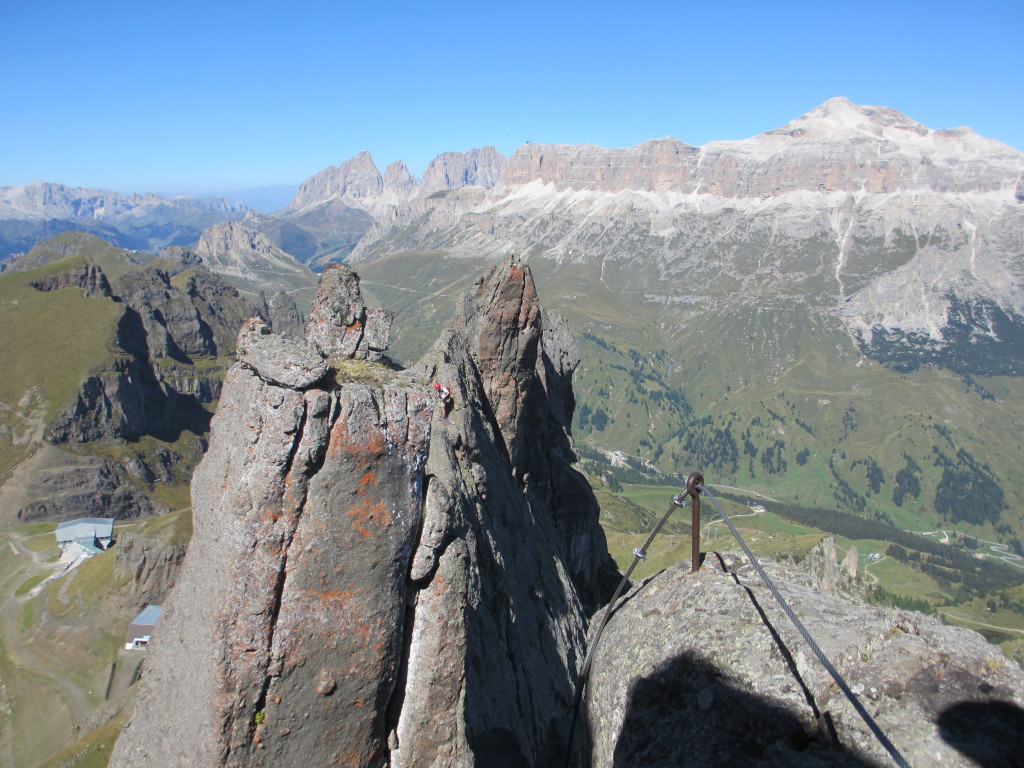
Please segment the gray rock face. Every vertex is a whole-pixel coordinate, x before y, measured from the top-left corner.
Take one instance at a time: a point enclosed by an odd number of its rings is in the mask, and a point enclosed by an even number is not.
[[[275,334],[302,339],[305,334],[305,321],[293,297],[284,291],[280,291],[271,298],[268,307],[268,313],[266,318]]]
[[[146,366],[134,359],[116,361],[110,371],[88,377],[81,385],[74,402],[62,411],[46,429],[46,439],[53,443],[80,443],[105,439],[124,439],[137,437],[145,432],[147,421],[146,390],[145,383],[152,376]],[[161,391],[159,397],[163,397],[167,394]]]
[[[774,766],[861,765],[889,764],[886,753],[813,655],[750,566],[737,555],[709,555],[700,571],[691,575],[689,562],[682,562],[635,590],[615,613],[596,651],[586,700],[592,766],[747,765]],[[1022,719],[1024,673],[977,634],[919,614],[864,605],[817,591],[806,572],[769,562],[764,564],[783,596],[883,730],[911,765],[974,766],[969,751],[988,751],[992,765],[1012,765],[1020,739],[1001,744],[991,735]],[[965,706],[986,714],[994,731],[969,746],[958,729]]]
[[[426,169],[417,193],[422,197],[443,190],[474,186],[489,188],[499,183],[508,160],[491,145],[466,152],[446,152],[435,158]]]
[[[346,764],[363,766],[552,765],[560,761],[567,734],[566,708],[581,659],[586,614],[575,584],[590,575],[568,567],[567,549],[602,566],[609,566],[593,504],[571,535],[559,525],[554,490],[573,455],[566,445],[538,445],[540,459],[515,464],[501,430],[522,440],[521,414],[550,417],[545,387],[562,392],[557,411],[566,418],[565,376],[571,374],[573,355],[559,353],[563,325],[546,346],[531,277],[525,268],[509,262],[485,277],[462,315],[476,320],[446,332],[413,374],[399,374],[371,362],[344,358],[323,379],[267,377],[266,370],[304,352],[300,343],[281,339],[252,356],[251,346],[268,340],[253,323],[240,342],[243,359],[228,375],[207,454],[193,479],[194,535],[177,585],[168,601],[135,712],[112,755],[113,766]],[[355,275],[345,267],[326,272],[310,321],[310,335],[324,348],[360,349],[344,340],[363,311]],[[444,404],[415,380],[450,386],[453,401]],[[167,711],[188,711],[190,716],[167,723]],[[540,361],[546,348],[555,358],[547,368]]]
[[[194,535],[178,583],[167,604],[133,722],[126,728],[112,759],[112,765],[264,765],[327,764],[342,757],[352,764],[379,765],[384,751],[383,712],[395,684],[400,662],[406,573],[419,523],[420,490],[431,406],[426,394],[398,377],[377,386],[341,381],[333,389],[296,389],[270,384],[240,364],[229,373],[220,410],[215,418],[210,447],[193,480]],[[191,713],[171,724],[161,713],[171,710]]]
[[[259,289],[277,290],[284,286],[291,288],[310,288],[316,284],[316,277],[306,266],[276,246],[262,233],[240,222],[224,222],[204,230],[195,249],[195,254],[207,268],[214,272],[249,283]]]
[[[404,162],[396,161],[386,168],[383,179],[385,191],[390,192],[399,198],[405,198],[411,195],[414,191],[416,187],[416,182]]]
[[[115,285],[125,309],[118,326],[117,345],[130,355],[117,358],[108,369],[84,379],[74,400],[46,428],[46,439],[54,443],[82,443],[91,441],[135,439],[143,434],[190,429],[204,433],[208,417],[200,407],[219,398],[220,380],[217,369],[199,373],[191,366],[193,356],[211,358],[234,351],[239,326],[251,313],[251,303],[217,277],[203,271],[189,277],[182,290],[172,284],[167,273],[153,268],[123,275]]]
[[[82,517],[84,510],[101,510],[105,515],[119,519],[131,519],[158,514],[167,510],[149,499],[125,478],[122,470],[114,463],[104,459],[63,455],[63,461],[31,472],[24,480],[24,499],[17,506],[17,518],[22,522],[45,521],[63,521]]]
[[[301,184],[292,202],[285,208],[283,212],[297,212],[308,206],[334,199],[342,200],[349,204],[357,203],[365,198],[378,198],[384,187],[384,181],[369,152],[364,150],[340,165],[326,168]]]
[[[190,296],[172,287],[168,273],[156,269],[148,269],[123,275],[117,282],[117,293],[138,317],[145,337],[145,344],[152,358],[172,358],[186,361],[190,355],[216,355],[216,349],[212,336],[202,322],[198,310]]]
[[[461,301],[457,320],[417,366],[421,376],[451,389],[451,403],[438,400],[428,462],[423,528],[410,575],[415,595],[406,682],[400,701],[391,754],[392,766],[557,765],[564,758],[567,730],[566,708],[580,664],[587,603],[602,590],[602,568],[610,567],[590,487],[577,487],[581,500],[578,508],[561,509],[556,489],[571,485],[579,476],[567,458],[572,455],[564,432],[526,430],[528,419],[558,424],[543,385],[541,314],[529,271],[513,261],[492,268]],[[565,518],[578,513],[574,529]]]
[[[293,389],[305,389],[317,382],[327,373],[328,367],[320,353],[313,347],[297,343],[288,337],[271,334],[269,326],[257,317],[244,323],[239,335],[238,346],[239,362],[269,383]]]
[[[357,275],[347,265],[333,264],[325,268],[310,315],[307,328],[307,338],[324,356],[339,359],[381,360],[388,345],[393,312],[380,308],[366,308],[361,296]]]
[[[73,287],[81,288],[83,296],[87,298],[102,297],[110,297],[112,293],[109,282],[99,265],[85,263],[78,268],[63,274],[51,276],[30,282],[31,286],[41,291],[50,291]]]
[[[532,503],[552,516],[561,541],[563,558],[588,609],[596,607],[600,594],[606,594],[616,569],[607,556],[605,538],[598,523],[599,509],[580,467],[569,434],[574,404],[570,379],[579,362],[578,351],[566,322],[555,311],[546,315],[547,325],[542,325],[542,314],[530,268],[513,258],[491,268],[459,302],[454,326],[467,345],[485,391],[486,405],[499,430],[514,476],[533,494]]]

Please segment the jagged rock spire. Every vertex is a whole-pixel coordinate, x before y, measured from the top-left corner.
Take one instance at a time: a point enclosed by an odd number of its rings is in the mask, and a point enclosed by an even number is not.
[[[385,752],[384,710],[396,685],[402,654],[408,563],[419,530],[422,475],[433,400],[410,379],[371,363],[347,363],[353,370],[328,376],[322,354],[312,345],[268,334],[262,321],[252,320],[240,334],[240,361],[228,373],[207,451],[192,480],[194,534],[175,591],[169,596],[132,721],[119,741],[111,762],[115,766],[198,766],[323,765],[342,760],[350,765],[381,766]],[[328,274],[324,302],[338,295]],[[315,337],[331,352],[338,346],[323,334]],[[336,335],[348,338],[352,324],[339,326]]]
[[[464,301],[458,318],[414,371],[402,374],[367,360],[386,346],[387,333],[373,324],[390,317],[364,307],[355,274],[346,266],[326,270],[310,318],[307,343],[272,336],[260,320],[249,322],[240,337],[241,362],[228,373],[208,452],[192,481],[194,534],[177,586],[168,601],[133,717],[110,760],[112,766],[248,766],[346,763],[355,766],[541,765],[560,756],[567,737],[569,703],[582,657],[587,612],[601,589],[597,575],[610,566],[592,494],[576,467],[566,427],[572,411],[568,381],[574,357],[557,351],[561,332],[546,341],[532,280],[526,267],[511,261],[494,268]],[[438,381],[451,389],[452,404],[438,403],[430,386]],[[575,506],[559,508],[568,488],[576,488]]]
[[[325,268],[311,311],[307,327],[307,338],[327,357],[338,358],[380,360],[389,343],[393,312],[382,308],[366,308],[361,296],[358,277],[348,265],[332,264]]]

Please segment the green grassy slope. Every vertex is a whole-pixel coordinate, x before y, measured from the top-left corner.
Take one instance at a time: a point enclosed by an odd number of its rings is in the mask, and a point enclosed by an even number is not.
[[[113,718],[129,704],[133,689],[128,687],[145,652],[122,650],[128,625],[139,609],[131,574],[116,569],[117,545],[34,590],[21,593],[22,584],[63,573],[63,567],[50,556],[57,553],[52,524],[37,523],[0,532],[0,545],[7,554],[0,561],[0,708],[9,715],[0,727],[0,763],[17,768],[30,768],[49,758],[45,765],[80,766],[104,766],[120,727],[121,718],[84,737],[73,726],[86,718],[96,721],[101,710]],[[149,519],[118,524],[114,538],[133,532],[155,537],[169,547],[185,543],[191,535],[191,516],[186,509]]]
[[[4,331],[0,336],[0,358],[3,362],[3,374],[0,378],[0,478],[23,458],[40,429],[70,403],[83,379],[108,364],[115,353],[111,345],[123,307],[106,298],[83,298],[78,287],[43,293],[28,285],[29,281],[61,273],[86,259],[74,256],[72,260],[44,266],[30,271],[0,276],[0,326]]]

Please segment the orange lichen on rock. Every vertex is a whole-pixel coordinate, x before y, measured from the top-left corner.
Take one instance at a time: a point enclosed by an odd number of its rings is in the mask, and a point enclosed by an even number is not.
[[[385,528],[391,524],[392,518],[382,500],[373,501],[364,498],[358,503],[354,505],[347,511],[347,515],[353,520],[352,526],[360,535],[364,539],[371,537],[374,529]]]

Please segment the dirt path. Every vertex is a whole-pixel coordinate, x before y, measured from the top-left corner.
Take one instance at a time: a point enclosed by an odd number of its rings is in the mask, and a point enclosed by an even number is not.
[[[869,566],[882,562],[887,556],[882,556],[876,560],[869,562],[865,562],[864,569],[863,569],[865,576],[869,577],[873,580],[870,585],[873,586],[880,581],[879,577],[869,571]]]
[[[23,668],[46,679],[56,690],[67,705],[73,722],[80,722],[93,708],[84,691],[67,681],[65,672],[57,667],[44,655],[38,653],[22,634],[20,627],[20,616],[23,604],[31,598],[27,596],[17,597],[12,593],[2,595],[0,609],[0,627],[3,637],[3,647],[12,667]],[[23,538],[11,532],[8,539],[13,549],[31,558],[31,564],[23,576],[27,578],[41,569],[52,570],[54,564],[46,563],[41,554],[25,547]],[[12,583],[25,581],[16,579]],[[20,584],[14,584],[15,590]]]
[[[988,624],[943,611],[941,614],[955,620],[965,622],[969,624],[998,630],[1006,632],[1016,633],[1024,635],[1024,630],[1020,629]]]

